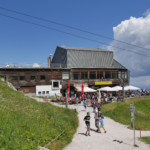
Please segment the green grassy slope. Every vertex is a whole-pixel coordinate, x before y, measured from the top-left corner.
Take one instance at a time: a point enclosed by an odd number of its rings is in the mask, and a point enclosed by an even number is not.
[[[134,103],[135,107],[136,107],[135,112],[135,127],[138,131],[141,127],[142,130],[150,130],[150,97],[143,97],[139,98],[136,98],[128,100],[127,100],[124,102],[119,102],[111,103],[102,107],[102,111],[104,115],[109,117],[116,121],[129,126],[130,128],[132,127],[131,120],[131,114],[129,110],[129,107],[131,103]]]
[[[150,144],[150,137],[141,137],[140,140],[148,144]]]
[[[0,81],[0,147],[7,150],[11,149],[18,150],[36,150],[38,145],[43,146],[48,143],[63,131],[65,130],[64,134],[58,138],[55,142],[50,145],[51,150],[56,149],[58,150],[61,149],[68,144],[71,140],[75,132],[78,125],[77,114],[74,110],[71,110],[63,108],[59,108],[46,103],[39,103],[29,98],[18,92],[14,91],[7,86],[5,82]]]
[[[131,103],[134,103],[135,108],[135,129],[139,130],[141,128],[143,130],[150,130],[150,97],[139,97],[141,98],[136,98],[127,100],[124,102],[119,102],[111,103],[102,107],[102,112],[105,116],[109,117],[114,120],[118,122],[123,124],[128,125],[129,128],[132,128],[131,119],[131,112],[129,111],[129,107]],[[148,144],[150,144],[150,137],[142,137],[141,140]]]

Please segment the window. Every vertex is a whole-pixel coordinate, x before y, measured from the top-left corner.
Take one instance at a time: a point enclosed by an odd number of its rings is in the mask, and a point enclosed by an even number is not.
[[[39,91],[38,94],[41,95],[41,91]]]
[[[46,94],[49,94],[49,91],[46,91]]]
[[[12,80],[18,80],[18,77],[16,76],[11,76]]]
[[[59,89],[60,81],[58,80],[52,80],[52,89]]]
[[[96,72],[90,72],[90,79],[96,79]]]
[[[103,73],[104,72],[97,72],[97,79],[103,79],[104,78]]]
[[[111,79],[111,72],[105,72],[105,79]]]
[[[41,80],[45,80],[46,79],[44,75],[41,75],[40,78]]]
[[[81,79],[86,79],[84,80],[88,79],[88,72],[81,72]]]
[[[73,72],[73,77],[72,75],[73,80],[80,80],[80,72]]]
[[[45,94],[45,91],[42,91],[42,94]]]
[[[126,78],[125,77],[125,72],[122,72],[122,79]]]
[[[118,72],[112,72],[112,79],[117,79],[118,77]]]
[[[25,76],[20,76],[20,80],[25,80]]]
[[[30,76],[30,80],[35,80],[36,79],[35,76]]]
[[[62,79],[65,80],[69,80],[69,72],[62,72]]]
[[[57,82],[53,82],[53,86],[54,88],[58,88],[59,87],[59,83]]]
[[[121,76],[121,72],[118,72],[118,77],[120,80]]]

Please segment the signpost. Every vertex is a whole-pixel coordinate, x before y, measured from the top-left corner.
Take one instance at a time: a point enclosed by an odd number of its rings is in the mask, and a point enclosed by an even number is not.
[[[133,124],[133,128],[134,142],[134,147],[135,145],[135,118],[134,111],[135,113],[135,108],[134,104],[130,104],[129,110],[131,111],[131,121]]]

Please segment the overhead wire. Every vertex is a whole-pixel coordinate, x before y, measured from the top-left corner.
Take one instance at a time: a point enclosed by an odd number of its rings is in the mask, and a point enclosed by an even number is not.
[[[107,39],[115,41],[126,44],[132,46],[139,48],[143,50],[145,50],[150,51],[150,49],[148,48],[143,47],[138,45],[133,44],[123,41],[113,38],[100,34],[99,34],[85,30],[79,28],[64,24],[58,22],[43,18],[31,15],[24,13],[14,10],[6,8],[0,6],[0,9],[3,10],[11,12],[25,16],[39,20],[46,22],[53,23],[51,24],[56,24],[60,26],[61,26],[75,30],[86,33],[97,36],[97,37],[101,37]]]
[[[137,51],[130,50],[116,46],[115,46],[111,44],[109,44],[102,42],[92,39],[86,37],[71,33],[64,31],[54,28],[40,24],[30,21],[18,18],[8,15],[7,15],[0,13],[0,15],[5,17],[10,18],[14,20],[15,20],[26,23],[31,24],[44,28],[55,31],[69,35],[75,37],[87,40],[89,41],[98,43],[109,46],[119,49],[133,53],[143,56],[148,57],[150,57],[149,55],[146,55],[141,53],[135,52]]]

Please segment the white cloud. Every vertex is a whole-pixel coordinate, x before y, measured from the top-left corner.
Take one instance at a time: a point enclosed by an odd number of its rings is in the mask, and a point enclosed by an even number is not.
[[[125,41],[125,42],[129,43],[150,49],[150,10],[148,10],[147,12],[146,10],[145,16],[137,18],[135,17],[131,17],[127,20],[122,21],[122,22],[115,27],[113,27],[114,37],[114,39],[117,39],[121,41]],[[108,49],[110,49],[114,51],[114,55],[116,60],[117,60],[131,71],[131,76],[134,77],[143,77],[144,82],[147,82],[144,80],[144,76],[149,76],[150,78],[150,57],[146,57],[132,53],[109,46]],[[114,41],[110,44],[112,45],[137,52],[145,55],[150,56],[150,50],[148,51],[132,46],[117,42],[118,41]],[[133,79],[134,78],[130,79],[133,80]]]
[[[40,65],[38,63],[34,63],[32,67],[35,68],[40,68]]]
[[[140,88],[145,88],[150,90],[150,76],[143,76],[139,77],[136,77],[132,78],[131,76],[131,85],[134,85]]]
[[[143,15],[146,16],[150,14],[150,7],[149,9],[145,11]]]

